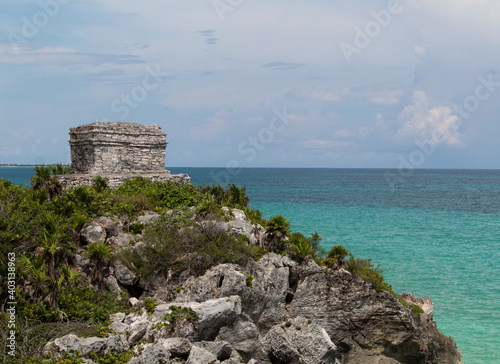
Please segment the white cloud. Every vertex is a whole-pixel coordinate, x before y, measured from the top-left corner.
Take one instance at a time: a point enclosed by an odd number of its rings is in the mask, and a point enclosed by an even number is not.
[[[218,136],[228,128],[227,120],[232,114],[230,111],[223,109],[218,111],[217,111],[214,117],[206,119],[206,123],[202,124],[191,131],[190,136],[196,139],[201,140],[209,141],[214,139]]]
[[[327,102],[330,103],[336,103],[340,102],[342,95],[348,93],[345,91],[336,91],[320,88],[305,88],[301,89],[296,89],[291,91],[289,95],[306,100]]]
[[[311,139],[313,140],[308,140],[299,142],[298,144],[299,146],[304,148],[323,149],[329,149],[339,147],[344,147],[351,146],[355,145],[351,142],[343,141],[331,140],[315,139]]]
[[[415,91],[412,98],[412,104],[405,107],[403,111],[398,116],[398,120],[403,124],[396,134],[397,139],[403,142],[428,139],[449,145],[459,146],[463,145],[458,129],[459,127],[459,120],[449,107],[441,106],[431,107],[426,94],[424,91]],[[439,138],[435,137],[439,134]]]
[[[415,45],[414,49],[413,50],[414,53],[418,58],[423,59],[427,58],[428,52],[426,48],[418,45]]]
[[[70,65],[72,66],[86,64],[94,65],[111,64],[121,64],[119,65],[129,64],[146,63],[142,60],[138,56],[132,55],[121,55],[98,53],[90,53],[67,47],[59,46],[48,46],[38,49],[32,50],[24,47],[14,48],[8,43],[4,43],[0,45],[0,64],[29,65]]]

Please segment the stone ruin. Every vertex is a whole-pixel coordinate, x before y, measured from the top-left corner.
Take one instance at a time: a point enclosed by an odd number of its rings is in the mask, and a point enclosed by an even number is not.
[[[69,174],[57,176],[65,189],[79,185],[91,185],[94,176],[101,176],[108,179],[108,186],[113,187],[120,186],[125,179],[140,176],[153,181],[165,181],[172,180],[183,183],[190,182],[190,177],[184,174],[172,175],[165,167],[165,149],[167,145],[166,136],[157,125],[147,125],[125,122],[111,122],[97,123],[70,128],[71,170]]]

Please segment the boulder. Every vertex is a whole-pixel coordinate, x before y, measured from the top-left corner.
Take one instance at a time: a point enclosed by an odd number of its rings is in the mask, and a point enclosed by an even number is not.
[[[70,348],[69,353],[72,353],[79,350],[82,355],[86,355],[91,352],[100,353],[104,352],[107,348],[107,338],[88,337],[90,338],[86,338],[80,339],[73,344]]]
[[[156,213],[146,213],[143,215],[138,217],[137,220],[140,223],[144,225],[148,225],[153,223],[161,217],[162,216]]]
[[[129,348],[126,337],[125,335],[112,335],[107,338],[106,345],[106,352],[115,352],[119,353],[127,351]]]
[[[242,315],[231,324],[221,328],[217,337],[217,340],[221,340],[229,342],[234,348],[240,352],[248,355],[256,351],[261,346],[260,339],[259,330],[253,321],[247,315]]]
[[[137,279],[137,276],[130,270],[118,260],[117,259],[114,263],[114,273],[117,281],[121,284],[125,286],[130,286],[136,283]]]
[[[220,362],[215,355],[208,351],[195,345],[192,346],[189,356],[186,362],[186,364],[216,364],[220,363]]]
[[[47,354],[51,352],[51,351],[60,352],[69,352],[70,348],[74,344],[81,339],[77,336],[73,334],[70,334],[63,336],[52,341],[49,341],[45,346],[42,353]]]
[[[218,340],[216,341],[204,341],[196,342],[196,346],[204,349],[214,354],[219,361],[224,361],[231,358],[233,355],[234,348],[227,342]]]
[[[166,364],[170,363],[169,358],[170,360],[170,354],[168,350],[161,344],[146,344],[143,349],[140,355],[137,357],[132,358],[129,362],[129,364]]]
[[[192,347],[192,343],[188,339],[182,338],[169,338],[162,341],[162,345],[169,351],[172,357],[187,357]]]
[[[109,314],[111,315],[109,317],[111,322],[123,322],[123,321],[125,318],[125,314],[123,313],[117,313],[113,314]]]
[[[117,333],[120,334],[126,333],[128,330],[130,333],[130,326],[124,323],[120,322],[113,322],[109,325],[109,329],[112,330]]]
[[[184,303],[175,304],[181,307],[189,308],[196,312],[198,316],[196,326],[199,338],[203,340],[213,340],[222,326],[232,323],[241,313],[242,308],[241,303],[241,298],[238,296],[231,296],[218,299],[213,299],[200,303],[196,302]]]
[[[104,227],[100,224],[95,223],[91,223],[83,228],[80,233],[80,241],[84,244],[96,243],[100,241],[106,241],[106,231]]]
[[[146,334],[147,330],[151,325],[151,324],[147,319],[143,319],[143,320],[133,322],[130,326],[129,330],[130,334],[128,338],[128,343],[131,345],[140,340]]]
[[[115,220],[112,219],[108,217],[101,216],[94,221],[105,227],[109,235],[110,236],[115,237],[119,235],[123,226],[119,220],[115,218]]]

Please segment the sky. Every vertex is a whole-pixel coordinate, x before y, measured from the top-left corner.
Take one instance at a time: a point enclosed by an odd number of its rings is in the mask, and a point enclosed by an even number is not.
[[[147,0],[2,0],[0,7],[0,163],[71,163],[68,128],[95,122],[122,121],[159,125],[167,135],[166,165],[173,167],[313,167],[336,168],[395,168],[408,171],[417,168],[500,168],[500,118],[497,111],[500,103],[500,0],[393,0],[388,1],[260,0]]]

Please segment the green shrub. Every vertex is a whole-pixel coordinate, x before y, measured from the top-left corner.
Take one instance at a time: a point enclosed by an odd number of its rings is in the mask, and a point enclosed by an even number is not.
[[[171,269],[178,270],[190,270],[197,274],[201,274],[214,265],[221,263],[243,263],[252,256],[252,250],[243,239],[238,239],[228,234],[226,230],[221,227],[216,223],[206,222],[199,224],[189,221],[183,224],[166,225],[161,220],[155,224],[147,227],[144,232],[144,245],[137,247],[126,247],[119,253],[119,259],[130,269],[144,277],[167,272]]]
[[[348,262],[347,270],[350,272],[355,274],[367,282],[372,284],[377,291],[387,291],[391,293],[396,296],[394,292],[392,287],[385,282],[382,274],[385,270],[380,269],[380,265],[374,266],[371,259],[362,259],[354,258],[354,256],[350,255]]]
[[[306,237],[300,233],[295,232],[290,235],[289,242],[291,247],[290,252],[291,257],[299,261],[300,262],[304,260],[308,256],[314,256],[314,251]]]
[[[173,325],[178,320],[180,320],[184,319],[189,321],[194,322],[198,321],[198,315],[195,311],[190,308],[174,306],[170,306],[169,308],[172,312],[170,314],[166,314],[164,317],[164,321],[168,321],[169,323]]]
[[[145,297],[145,306],[146,312],[150,315],[152,315],[157,306],[157,302],[156,299],[151,298],[147,297],[146,299]]]

